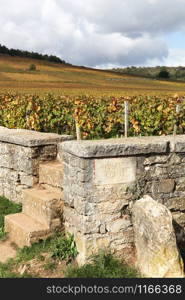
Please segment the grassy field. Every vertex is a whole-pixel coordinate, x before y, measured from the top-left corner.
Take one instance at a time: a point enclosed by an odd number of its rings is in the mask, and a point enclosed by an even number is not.
[[[118,74],[110,72],[71,66],[31,59],[18,57],[13,57],[6,55],[0,55],[0,92],[13,92],[39,94],[51,92],[58,94],[71,95],[80,94],[103,95],[112,95],[116,96],[127,95],[145,94],[158,95],[175,95],[173,93],[184,94],[185,90],[185,84],[167,81],[159,81],[157,80]],[[36,71],[29,71],[29,67],[32,63],[36,65]]]

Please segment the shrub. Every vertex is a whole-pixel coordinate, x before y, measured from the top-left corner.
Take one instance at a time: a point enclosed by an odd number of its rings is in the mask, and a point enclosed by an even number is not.
[[[67,236],[59,236],[54,242],[52,246],[52,258],[57,258],[63,260],[67,260],[67,263],[71,262],[77,255],[77,251],[76,246],[74,239],[74,236],[70,234],[65,235]]]
[[[34,64],[30,64],[29,69],[29,71],[36,71],[36,65]]]

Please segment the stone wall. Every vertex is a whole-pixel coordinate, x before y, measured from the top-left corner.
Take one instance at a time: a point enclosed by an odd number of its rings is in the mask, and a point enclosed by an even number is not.
[[[111,249],[117,253],[122,253],[127,259],[129,254],[133,255],[134,251],[134,245],[132,221],[132,207],[134,202],[146,194],[150,195],[159,202],[166,205],[172,212],[178,240],[184,239],[185,214],[185,136],[165,136],[160,137],[148,137],[121,139],[113,139],[97,141],[71,141],[62,143],[59,147],[59,157],[63,160],[64,168],[64,218],[66,231],[74,233],[79,253],[78,260],[80,264],[83,264],[91,254],[101,248]]]
[[[33,187],[38,181],[39,163],[56,159],[57,155],[57,144],[65,140],[71,139],[71,137],[65,135],[61,136],[56,134],[43,133],[32,131],[17,129],[8,129],[0,126],[0,195],[4,196],[13,201],[18,202],[22,202],[22,190],[28,188]]]
[[[132,217],[132,208],[135,202],[144,195],[148,195],[157,201],[167,206],[173,214],[173,221],[178,242],[184,241],[185,213],[185,136],[176,136],[146,137],[122,139],[113,139],[94,141],[70,141],[71,136],[35,132],[26,130],[8,129],[0,126],[0,193],[13,201],[23,202],[23,190],[35,186],[39,181],[39,164],[40,166],[40,183],[48,183],[52,185],[55,181],[63,183],[56,186],[60,189],[64,188],[62,198],[64,202],[63,213],[64,226],[66,231],[74,234],[77,247],[79,253],[78,258],[79,265],[85,263],[91,254],[96,252],[100,249],[109,249],[127,259],[133,259],[135,250]],[[55,161],[61,163],[59,171],[56,164],[51,166],[55,171],[51,172],[48,163],[46,168],[39,163]]]

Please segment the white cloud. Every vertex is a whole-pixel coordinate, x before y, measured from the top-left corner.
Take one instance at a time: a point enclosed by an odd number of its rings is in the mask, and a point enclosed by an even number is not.
[[[167,58],[165,60],[165,65],[170,66],[185,66],[185,49],[169,49],[169,54]]]
[[[0,43],[9,47],[54,54],[74,64],[93,66],[136,65],[142,65],[157,61],[167,61],[172,63],[180,58],[168,51],[168,46],[164,39],[165,33],[185,29],[185,0],[86,0],[7,0],[0,0],[0,25],[1,29],[0,34]]]

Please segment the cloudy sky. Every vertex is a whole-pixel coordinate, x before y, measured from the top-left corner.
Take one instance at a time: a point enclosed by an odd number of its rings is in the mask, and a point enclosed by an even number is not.
[[[0,0],[0,43],[8,47],[21,49],[56,55],[73,64],[95,67],[111,67],[135,65],[145,66],[166,65],[172,66],[185,65],[185,0]]]

